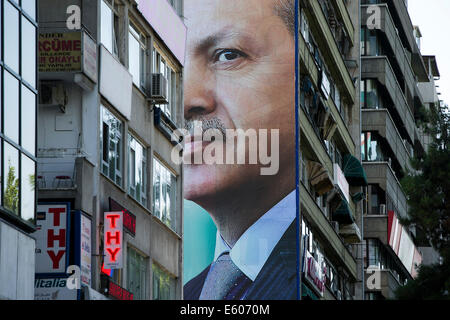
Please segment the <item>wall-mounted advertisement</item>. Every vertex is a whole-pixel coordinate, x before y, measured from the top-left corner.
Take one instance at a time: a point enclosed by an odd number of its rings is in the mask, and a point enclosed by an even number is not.
[[[298,289],[297,260],[296,154],[295,63],[295,1],[253,0],[185,0],[184,13],[187,29],[187,42],[184,75],[184,111],[185,117],[183,161],[184,169],[184,299],[215,300],[297,299]]]
[[[34,234],[36,241],[36,274],[65,274],[68,264],[69,252],[70,212],[70,203],[39,203],[37,207],[37,230]]]
[[[91,274],[92,252],[91,240],[92,222],[91,218],[86,214],[79,210],[74,210],[74,240],[75,264],[80,267],[80,279],[82,285],[91,286]]]
[[[394,211],[390,210],[388,213],[388,238],[389,244],[413,278],[417,277],[417,266],[421,265],[422,260],[422,256],[416,247],[413,241],[404,226],[401,225]]]
[[[73,289],[69,289],[67,285],[68,278],[63,277],[55,277],[51,278],[35,278],[35,296],[34,300],[75,300],[79,299],[79,290]]]

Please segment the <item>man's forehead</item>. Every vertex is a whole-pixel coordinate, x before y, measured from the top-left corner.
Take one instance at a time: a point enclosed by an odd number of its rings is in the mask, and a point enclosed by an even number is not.
[[[271,20],[278,23],[281,22],[274,9],[274,4],[276,0],[187,0],[185,6],[185,22],[188,28],[188,47],[197,46],[201,43],[210,42],[217,39],[234,39],[232,38],[250,39],[266,29]]]
[[[196,24],[202,21],[204,22],[209,21],[210,25],[206,25],[203,27],[208,28],[216,22],[217,23],[222,20],[227,21],[231,21],[264,18],[271,15],[275,15],[274,7],[276,0],[185,0],[184,13],[187,25],[192,24]]]

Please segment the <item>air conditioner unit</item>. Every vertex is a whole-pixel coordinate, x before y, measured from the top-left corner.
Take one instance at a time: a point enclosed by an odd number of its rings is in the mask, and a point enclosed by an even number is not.
[[[151,98],[159,103],[168,103],[168,86],[167,84],[168,82],[164,75],[160,73],[156,73],[152,75],[151,97]]]
[[[39,102],[40,106],[57,106],[61,108],[65,107],[67,103],[67,96],[66,92],[62,83],[55,84],[55,83],[49,84],[51,83],[42,83],[40,87],[39,96]]]
[[[336,233],[340,234],[339,233],[339,223],[336,221],[331,221],[331,224]]]
[[[380,204],[379,209],[379,214],[382,215],[386,215],[386,204]]]

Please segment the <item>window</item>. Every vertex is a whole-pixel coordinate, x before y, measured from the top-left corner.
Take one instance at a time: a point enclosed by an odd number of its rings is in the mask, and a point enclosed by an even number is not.
[[[361,81],[361,107],[369,109],[383,109],[383,103],[378,89],[378,85],[375,79],[366,79]]]
[[[35,155],[35,148],[36,144],[35,140],[36,124],[36,95],[26,87],[27,86],[22,85],[22,90],[21,94],[22,98],[21,105],[21,133],[22,145],[24,149],[25,149],[33,155]]]
[[[11,139],[14,143],[19,143],[19,81],[5,69],[4,74],[4,110],[9,112],[4,112],[4,134]]]
[[[153,67],[154,73],[161,73],[167,80],[167,94],[168,104],[161,104],[155,105],[158,107],[171,119],[175,119],[177,100],[177,87],[178,89],[177,80],[177,74],[169,65],[166,61],[157,50],[153,47],[152,55]]]
[[[153,277],[153,300],[174,300],[175,296],[176,280],[166,272],[161,269],[157,264],[153,263],[152,265]]]
[[[145,257],[141,255],[135,250],[128,246],[127,253],[127,289],[133,293],[133,300],[142,300],[146,299],[147,291],[146,281],[147,269],[147,265],[148,261]]]
[[[137,87],[141,88],[145,88],[145,67],[146,37],[134,26],[130,23],[129,30],[129,70],[133,77],[133,82]]]
[[[101,110],[101,151],[102,173],[108,177],[121,187],[122,184],[122,132],[122,122],[118,119],[106,108],[102,105]]]
[[[118,55],[117,38],[117,34],[116,29],[117,31],[118,18],[116,14],[114,9],[115,1],[113,0],[102,0],[101,3],[101,42],[109,52],[116,56]]]
[[[140,203],[145,206],[147,205],[147,201],[146,164],[146,150],[130,133],[128,136],[128,176],[129,194]]]
[[[24,81],[28,82],[31,86],[35,87],[36,83],[36,27],[26,18],[22,15],[22,39],[21,37],[22,45],[22,52],[27,54],[22,54],[21,61],[22,65],[21,67],[22,77]],[[31,1],[21,1],[24,2],[33,2]]]
[[[22,154],[21,157],[21,215],[22,219],[26,220],[33,223],[35,206],[35,165],[34,161],[27,157],[26,155]]]
[[[153,161],[153,214],[159,218],[163,222],[176,232],[176,177],[165,167],[157,160],[155,158]]]
[[[18,150],[8,143],[4,142],[3,146],[4,150],[4,166],[3,170],[4,176],[3,182],[4,198],[3,206],[10,211],[19,216],[19,154]]]
[[[8,0],[4,0],[4,13],[3,20],[5,26],[7,26],[7,32],[3,32],[4,42],[4,63],[19,75],[19,56],[20,58],[19,49],[19,12]]]
[[[35,180],[36,161],[35,157],[36,141],[36,50],[36,0],[19,1],[0,0],[0,53],[0,182],[0,214],[12,214],[31,224],[35,223]],[[3,24],[8,28],[2,29]]]
[[[382,138],[375,132],[366,132],[361,135],[362,140],[361,143],[361,153],[363,161],[385,161],[386,158],[382,151]]]
[[[370,30],[366,28],[362,28],[361,31],[361,55],[364,56],[378,56],[382,54],[381,49],[382,47],[380,43],[379,36],[377,32],[377,30]]]

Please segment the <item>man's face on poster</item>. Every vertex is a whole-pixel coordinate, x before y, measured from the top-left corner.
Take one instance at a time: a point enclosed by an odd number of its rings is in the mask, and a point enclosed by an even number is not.
[[[196,201],[243,186],[256,186],[274,182],[274,177],[285,175],[288,170],[291,177],[294,173],[295,159],[294,155],[295,143],[295,72],[295,50],[294,37],[283,20],[277,13],[275,6],[278,0],[185,0],[185,22],[188,29],[184,87],[184,115],[187,123],[196,120],[213,120],[225,129],[255,129],[279,130],[279,169],[276,175],[271,177],[261,175],[261,164],[229,164],[215,165],[199,164],[185,165],[184,191],[186,199]],[[185,147],[185,156],[193,150],[192,144]],[[270,137],[268,147],[270,155]],[[200,148],[206,147],[204,142]]]

